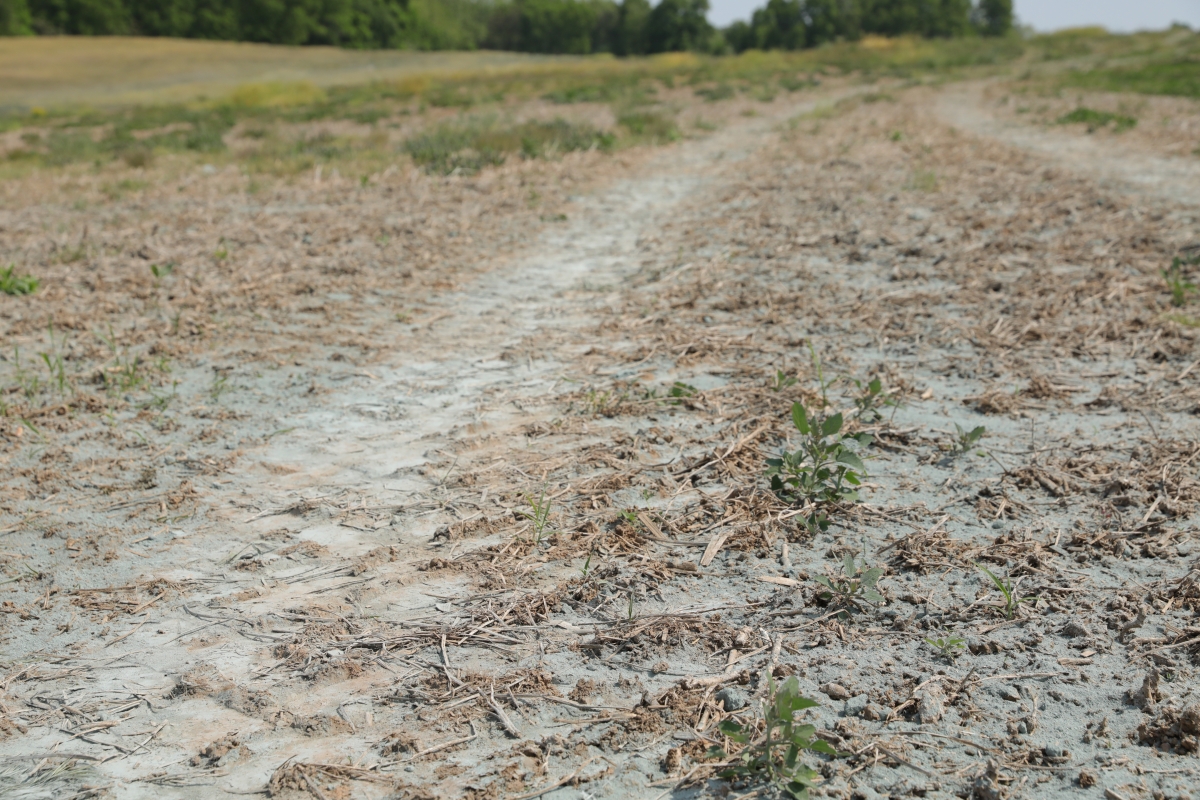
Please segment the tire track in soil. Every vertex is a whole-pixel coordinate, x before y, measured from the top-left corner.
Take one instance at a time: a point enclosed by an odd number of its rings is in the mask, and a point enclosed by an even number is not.
[[[1052,131],[1043,126],[1023,125],[1001,120],[985,106],[983,91],[985,83],[966,83],[947,87],[938,93],[935,105],[938,115],[948,123],[983,138],[999,141],[1042,157],[1053,167],[1063,169],[1104,186],[1113,187],[1157,199],[1200,206],[1200,160],[1164,157],[1138,151],[1116,138],[1101,138],[1063,131]]]
[[[363,616],[394,620],[432,611],[436,595],[456,595],[467,583],[438,577],[415,586],[415,563],[428,560],[437,520],[477,517],[484,510],[451,507],[438,489],[471,466],[493,465],[514,449],[527,449],[524,427],[558,413],[572,357],[588,349],[577,334],[598,322],[594,310],[615,301],[621,280],[638,269],[639,242],[682,201],[720,188],[723,171],[769,138],[776,123],[816,105],[810,101],[732,124],[704,139],[683,142],[653,155],[640,175],[590,196],[575,198],[566,221],[548,228],[537,248],[428,303],[436,311],[410,340],[394,342],[395,356],[339,391],[320,395],[304,413],[280,421],[287,433],[243,457],[219,495],[208,497],[217,523],[190,535],[192,549],[212,554],[212,570],[204,576],[169,554],[149,556],[140,566],[143,574],[204,581],[153,624],[175,634],[168,643],[138,633],[141,625],[98,655],[124,669],[86,669],[71,692],[145,691],[157,727],[156,742],[93,769],[92,783],[112,782],[120,797],[203,797],[215,787],[256,793],[285,759],[329,763],[364,758],[375,749],[381,731],[364,731],[353,701],[379,686],[378,676],[347,674],[286,687],[273,648],[291,638],[277,614],[303,624],[305,612],[328,619],[341,595]],[[280,550],[278,530],[287,527],[286,544],[317,559],[247,581],[232,571],[241,555]],[[345,567],[381,548],[390,548],[388,578],[360,607],[356,593],[374,577]],[[56,748],[54,735],[7,743],[9,753],[27,758]],[[177,772],[179,763],[211,769],[183,779]],[[265,718],[281,708],[293,722],[289,727]],[[221,742],[211,757],[192,755]],[[474,539],[473,548],[498,539]]]

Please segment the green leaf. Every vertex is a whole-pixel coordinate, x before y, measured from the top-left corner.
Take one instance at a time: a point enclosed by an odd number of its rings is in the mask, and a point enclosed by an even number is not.
[[[723,733],[730,736],[740,735],[742,732],[742,725],[732,720],[724,720],[718,725],[718,729]]]
[[[836,459],[838,463],[846,464],[856,469],[865,471],[865,466],[859,457],[855,454],[847,450],[839,453]]]
[[[977,562],[975,566],[986,574],[997,588],[1006,594],[1008,593],[1006,588],[1000,579],[988,569]]]
[[[876,378],[869,382],[868,386],[868,390],[871,395],[878,395],[881,391],[882,387],[880,379]]]
[[[812,724],[805,724],[793,727],[793,738],[807,741],[812,739],[817,729]],[[819,705],[817,703],[809,701],[812,705],[808,707]]]
[[[723,748],[716,746],[710,746],[705,754],[705,759],[723,759],[727,758],[727,755]]]
[[[841,413],[837,413],[827,418],[822,425],[821,432],[822,436],[831,436],[837,433],[841,429],[843,422],[843,417]]]
[[[834,587],[828,578],[824,576],[818,576],[813,579],[817,582],[832,591],[834,590]]]
[[[792,407],[792,416],[794,425],[799,432],[805,435],[810,434],[811,430],[807,417],[806,411],[804,407],[800,402],[795,402]]]
[[[833,756],[837,756],[838,752],[834,747],[824,740],[820,739],[817,739],[810,745],[809,750]]]
[[[857,571],[853,554],[847,553],[844,557],[843,566],[844,574],[848,577],[853,577]]]
[[[868,601],[874,603],[881,603],[885,601],[885,598],[879,593],[873,589],[865,589],[862,596]]]
[[[809,796],[808,787],[804,784],[798,781],[791,781],[783,787],[787,793],[795,800],[809,800]]]
[[[848,483],[855,486],[861,485],[861,480],[856,472],[847,471],[843,476],[843,479]],[[857,493],[851,492],[850,494],[857,496]]]
[[[883,574],[883,569],[876,567],[866,570],[863,574],[861,580],[864,587],[874,587]]]

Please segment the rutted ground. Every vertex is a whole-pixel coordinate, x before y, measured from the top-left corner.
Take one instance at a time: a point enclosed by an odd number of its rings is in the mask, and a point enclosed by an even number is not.
[[[436,183],[417,175],[385,175],[373,189],[307,187],[255,209],[227,208],[230,273],[250,276],[218,306],[160,314],[161,331],[241,324],[246,339],[223,334],[221,355],[176,371],[191,415],[123,410],[110,426],[71,440],[79,399],[5,429],[12,500],[2,530],[14,580],[5,616],[5,779],[39,778],[33,793],[209,796],[214,788],[295,796],[647,797],[729,791],[704,756],[723,718],[751,718],[771,672],[823,701],[812,721],[845,758],[814,758],[827,796],[1189,796],[1197,751],[1195,501],[1197,353],[1187,310],[1172,309],[1158,271],[1196,237],[1197,210],[1185,200],[1124,194],[1119,173],[1056,169],[1037,146],[1025,151],[942,123],[943,96],[921,88],[829,106],[774,104],[768,117],[733,117],[712,136],[605,162],[596,154]],[[819,404],[809,344],[833,377],[830,402],[875,436],[862,503],[833,512],[829,531],[813,532],[767,488],[763,466],[789,439],[791,403]],[[885,568],[883,606],[836,617],[811,578],[838,570],[846,553]],[[179,218],[164,231],[142,232],[149,262],[202,241],[200,223]],[[1018,581],[1018,594],[1037,598],[1006,619],[976,561]],[[3,224],[10,246],[67,248],[16,214]],[[144,290],[168,308],[189,295],[171,281],[204,281],[206,261]],[[924,640],[956,634],[968,645],[957,659],[940,658]],[[987,428],[976,446],[954,454],[955,425]],[[268,268],[286,242],[310,269]],[[152,424],[173,446],[135,445],[137,426]],[[877,376],[893,405],[874,406],[860,387]],[[126,230],[119,253],[97,273],[138,255]],[[398,286],[395,261],[424,259]],[[44,323],[31,314],[18,332],[32,337]],[[254,295],[270,279],[289,289]]]

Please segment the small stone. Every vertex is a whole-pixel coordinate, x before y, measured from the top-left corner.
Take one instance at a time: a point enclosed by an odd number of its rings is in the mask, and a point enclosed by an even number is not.
[[[849,691],[844,687],[836,683],[830,682],[820,687],[820,691],[824,693],[833,700],[847,700],[850,696]]]
[[[1149,712],[1153,710],[1156,703],[1159,699],[1159,673],[1157,669],[1152,669],[1144,678],[1141,686],[1136,690],[1131,690],[1127,692],[1128,699],[1136,706],[1144,711]]]
[[[742,709],[747,705],[749,701],[744,691],[737,687],[727,687],[722,689],[715,694],[715,698],[722,702],[723,708],[726,713]]]
[[[972,797],[978,800],[1000,800],[1003,796],[999,782],[999,766],[995,760],[989,760],[985,774],[978,776],[971,787],[972,791]]]
[[[850,698],[846,701],[845,712],[845,716],[861,716],[869,704],[869,698],[867,694],[861,694]]]
[[[1076,621],[1070,621],[1065,625],[1061,631],[1062,635],[1071,638],[1090,636],[1091,632],[1088,627]]]
[[[943,717],[945,708],[945,699],[941,688],[937,683],[926,687],[916,694],[917,706],[917,716],[921,724],[930,724],[935,723]]]
[[[1011,702],[1018,702],[1020,699],[1020,693],[1015,687],[1007,686],[999,688],[999,695],[1001,698]]]
[[[1191,735],[1200,735],[1200,703],[1193,703],[1185,708],[1180,717],[1180,728],[1183,733]]]
[[[1043,749],[1043,754],[1049,758],[1060,758],[1067,757],[1068,753],[1060,744],[1056,743],[1047,744]]]
[[[997,520],[992,523],[992,528],[997,530],[1005,528],[1005,524],[1002,520]]]

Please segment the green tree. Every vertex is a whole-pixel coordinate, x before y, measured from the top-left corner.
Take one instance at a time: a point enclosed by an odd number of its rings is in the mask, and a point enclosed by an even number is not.
[[[195,0],[194,15],[189,37],[194,38],[221,40],[242,40],[237,11],[231,0]]]
[[[614,50],[617,55],[643,55],[649,52],[648,31],[648,22],[651,11],[649,0],[623,0],[619,8],[617,33]]]
[[[572,0],[517,0],[521,15],[521,49],[529,52],[550,53],[586,54],[592,51],[592,36],[598,11],[593,4]]]
[[[751,23],[754,33],[755,46],[764,50],[780,49],[787,50],[796,50],[804,48],[806,44],[805,4],[802,0],[768,0],[766,6],[754,12]]]
[[[25,0],[0,0],[0,36],[23,36],[33,34],[32,18]]]
[[[116,35],[128,33],[130,29],[129,16],[121,0],[33,0],[28,4],[34,30],[40,33],[86,35]]]
[[[976,12],[976,26],[984,36],[1005,36],[1012,30],[1014,19],[1012,0],[980,0]]]
[[[127,7],[131,18],[134,31],[143,35],[183,38],[192,35],[196,6],[194,0],[127,0]]]
[[[708,0],[662,0],[651,12],[647,22],[648,51],[652,53],[708,49],[715,31],[705,18],[710,6]]]
[[[758,46],[754,30],[747,21],[736,20],[723,30],[724,39],[734,53],[740,53]]]
[[[862,34],[863,3],[859,0],[805,0],[805,14],[807,21],[807,46],[814,47],[827,42],[842,40],[858,40]]]

